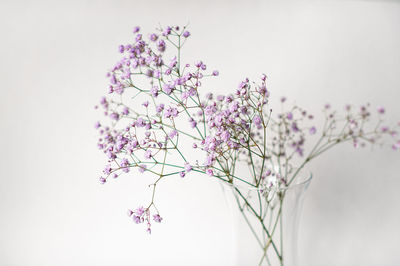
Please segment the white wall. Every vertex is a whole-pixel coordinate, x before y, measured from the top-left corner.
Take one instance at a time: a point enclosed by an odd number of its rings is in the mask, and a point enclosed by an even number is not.
[[[274,96],[285,95],[317,112],[327,100],[339,107],[348,102],[361,103],[370,102],[386,106],[392,122],[400,116],[400,3],[396,1],[219,1],[31,1],[1,1],[0,6],[0,91],[0,166],[1,172],[0,195],[0,265],[232,265],[230,221],[222,193],[214,181],[195,175],[184,180],[172,179],[160,186],[159,203],[165,219],[162,224],[155,227],[153,235],[148,236],[142,226],[134,225],[125,215],[126,209],[146,202],[150,194],[144,176],[128,175],[103,187],[97,182],[104,161],[103,155],[96,150],[96,134],[92,126],[98,115],[92,108],[106,91],[105,71],[118,59],[117,49],[118,43],[130,41],[132,27],[140,24],[145,31],[150,31],[159,24],[189,24],[192,35],[186,49],[186,59],[190,61],[201,59],[220,71],[221,75],[210,90],[225,92],[235,88],[242,77],[256,78],[263,72],[268,74]],[[399,154],[383,149],[355,151],[346,145],[324,156],[311,166],[315,177],[306,198],[301,226],[300,252],[302,266],[317,265],[399,265],[400,228]]]

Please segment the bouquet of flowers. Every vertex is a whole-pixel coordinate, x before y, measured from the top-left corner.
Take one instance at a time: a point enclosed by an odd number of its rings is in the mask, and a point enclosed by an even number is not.
[[[101,122],[97,122],[95,126],[99,133],[98,147],[108,158],[100,179],[101,183],[109,182],[121,175],[132,171],[155,176],[150,185],[151,196],[148,204],[128,210],[128,214],[136,224],[144,224],[150,234],[152,221],[159,223],[163,220],[156,206],[157,184],[173,175],[178,175],[183,178],[195,171],[233,186],[240,211],[256,218],[262,227],[262,236],[253,231],[263,251],[261,261],[271,262],[267,250],[271,249],[282,266],[284,261],[282,251],[273,236],[279,223],[285,188],[294,185],[305,164],[339,144],[347,142],[356,147],[381,144],[384,136],[393,139],[392,150],[400,150],[400,142],[396,129],[400,124],[390,127],[383,122],[385,111],[384,107],[373,108],[368,104],[357,107],[347,104],[341,112],[333,110],[328,103],[323,108],[324,124],[318,127],[314,122],[314,116],[306,110],[296,105],[288,105],[285,97],[280,98],[282,109],[276,112],[269,107],[270,91],[267,85],[267,77],[264,73],[257,82],[253,82],[246,78],[228,95],[205,93],[202,86],[205,80],[219,76],[218,70],[210,70],[202,60],[191,64],[181,62],[181,51],[191,35],[186,27],[173,26],[157,29],[153,34],[141,35],[139,27],[135,27],[133,42],[118,46],[122,57],[108,72],[108,96],[102,98],[98,106],[107,118]],[[257,189],[257,202],[255,207],[248,195],[240,190],[241,185]],[[268,216],[272,216],[275,207],[274,220],[268,224]]]

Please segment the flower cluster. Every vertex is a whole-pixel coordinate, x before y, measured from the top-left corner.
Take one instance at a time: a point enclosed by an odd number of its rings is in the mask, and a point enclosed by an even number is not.
[[[129,173],[133,167],[140,173],[149,173],[156,177],[150,185],[153,191],[150,203],[145,207],[140,207],[127,213],[135,223],[146,223],[149,234],[152,220],[159,223],[162,219],[155,205],[155,193],[158,182],[174,175],[184,177],[191,172],[203,173],[229,183],[242,182],[252,186],[270,188],[290,185],[303,166],[315,157],[340,143],[351,142],[356,147],[363,147],[368,143],[377,144],[385,134],[394,138],[393,150],[400,150],[400,142],[395,128],[383,125],[384,108],[380,107],[373,113],[369,105],[365,105],[360,108],[348,105],[342,114],[331,109],[330,105],[324,106],[325,124],[321,128],[313,124],[314,116],[298,106],[286,107],[286,98],[281,99],[283,111],[275,114],[269,107],[270,93],[267,87],[267,77],[263,74],[258,83],[252,82],[248,79],[243,80],[231,95],[215,95],[211,93],[201,96],[201,88],[207,77],[216,77],[220,73],[216,70],[209,71],[207,65],[200,60],[192,64],[183,64],[181,60],[181,49],[191,35],[185,27],[164,27],[147,35],[142,34],[139,27],[133,29],[133,42],[119,45],[118,49],[122,57],[106,74],[109,81],[108,96],[102,98],[97,106],[108,119],[104,122],[96,122],[95,127],[99,133],[98,147],[108,158],[99,181],[104,184],[111,178],[117,178],[123,173]],[[239,176],[235,171],[241,163],[249,166],[248,174]],[[311,149],[307,150],[306,139],[319,137]],[[377,123],[371,126],[374,115],[378,116]],[[192,147],[188,146],[185,141],[191,141]],[[196,156],[200,155],[200,163]]]

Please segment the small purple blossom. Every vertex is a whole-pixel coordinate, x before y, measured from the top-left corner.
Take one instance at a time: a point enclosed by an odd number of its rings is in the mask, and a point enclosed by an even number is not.
[[[129,108],[128,107],[124,107],[123,111],[122,112],[123,115],[128,115],[129,113]]]
[[[158,214],[154,214],[156,215],[153,215],[153,220],[158,223],[162,223],[160,222],[164,219]]]
[[[150,35],[149,39],[154,42],[157,41],[158,37],[157,35],[153,33],[153,34]]]
[[[161,104],[156,106],[156,111],[157,113],[161,113],[164,109],[164,104]]]
[[[139,26],[136,26],[135,28],[134,26],[133,33],[136,33],[140,31],[140,27]]]
[[[148,151],[147,149],[144,156],[146,159],[150,159],[152,156],[152,152],[149,148]]]
[[[184,165],[185,170],[187,173],[191,171],[192,170],[192,166],[188,163],[185,163],[185,167]]]
[[[145,210],[143,206],[141,206],[135,210],[135,214],[138,216],[143,216],[145,212]]]
[[[213,176],[214,174],[213,170],[211,169],[206,169],[206,174],[210,176]]]
[[[147,166],[143,164],[138,166],[140,167],[138,169],[140,173],[144,173],[147,168]]]
[[[170,139],[172,139],[179,134],[178,133],[176,130],[172,130],[168,135]]]
[[[129,162],[128,159],[124,158],[123,158],[120,163],[121,167],[128,167],[129,166]]]
[[[117,113],[112,113],[111,112],[110,117],[112,120],[117,120],[115,121],[119,120],[119,114]]]

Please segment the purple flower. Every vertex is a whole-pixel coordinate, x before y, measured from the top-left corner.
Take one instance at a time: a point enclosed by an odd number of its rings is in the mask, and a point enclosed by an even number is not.
[[[112,151],[108,150],[106,153],[107,157],[110,159],[115,159],[116,157],[116,156]]]
[[[178,116],[178,112],[177,108],[169,106],[168,107],[165,112],[164,115],[165,118],[177,117]]]
[[[310,128],[309,131],[310,135],[314,135],[316,133],[316,129],[314,126]]]
[[[296,122],[293,122],[291,126],[291,127],[293,131],[294,132],[298,132],[299,130],[299,129]]]
[[[223,131],[221,135],[221,139],[225,141],[226,143],[230,138],[231,136],[229,132],[227,131]]]
[[[163,85],[163,91],[168,95],[170,95],[172,92],[174,88],[171,84],[167,84],[167,83]]]
[[[378,113],[380,114],[384,114],[385,112],[385,108],[381,106],[377,108]]]
[[[115,75],[112,75],[110,79],[110,83],[113,84],[117,84],[117,81]]]
[[[103,169],[104,174],[108,175],[112,172],[112,168],[110,164],[107,164],[104,169],[104,171]]]
[[[144,207],[142,206],[141,206],[135,210],[135,214],[139,216],[140,216],[144,215],[145,211]]]
[[[189,31],[185,31],[183,34],[183,37],[188,38],[190,36],[190,32]]]
[[[164,40],[159,40],[157,44],[157,47],[160,52],[164,52],[166,48],[166,45]]]
[[[94,129],[97,129],[101,127],[101,124],[98,122],[96,122],[94,127],[96,128]]]
[[[154,215],[153,216],[153,220],[158,223],[162,223],[160,222],[164,219],[158,214]]]
[[[215,70],[212,72],[213,77],[214,76],[218,76],[219,75],[219,71]]]
[[[260,126],[262,122],[261,117],[258,115],[257,115],[253,118],[253,122],[254,122],[256,126]]]
[[[197,124],[197,122],[193,120],[191,121],[190,122],[191,128],[196,128]]]
[[[128,107],[124,107],[123,112],[122,110],[122,114],[127,115],[129,114],[129,108]]]
[[[133,221],[137,224],[142,223],[144,221],[143,218],[139,217],[141,216],[134,215],[133,217]]]
[[[288,114],[287,112],[287,118],[288,120],[292,120],[293,119],[293,115],[290,111]]]
[[[129,166],[129,162],[128,159],[124,158],[121,160],[120,166],[121,164],[121,167],[128,167]]]
[[[163,36],[167,36],[167,35],[171,34],[171,32],[172,28],[168,26],[163,32],[162,34]]]
[[[150,89],[150,93],[151,93],[153,97],[157,97],[159,93],[158,88],[159,87],[154,86]]]
[[[157,35],[153,33],[153,34],[150,35],[149,39],[154,42],[158,39],[158,36]]]
[[[192,166],[188,163],[186,162],[184,167],[186,172],[188,173],[189,172],[192,170]]]
[[[183,171],[182,170],[179,174],[181,178],[185,177],[186,173]]]
[[[265,82],[267,78],[266,74],[262,74],[261,79],[261,80]]]
[[[211,169],[207,169],[206,172],[207,175],[212,176],[214,175],[213,170]]]
[[[147,149],[144,156],[146,159],[150,159],[152,156],[152,152],[149,148],[148,151]]]
[[[136,26],[135,28],[134,26],[133,33],[136,33],[140,31],[140,27],[139,26]]]
[[[117,113],[112,113],[111,112],[110,117],[112,120],[117,120],[115,121],[119,120],[119,114]]]
[[[172,139],[179,133],[175,130],[172,130],[168,135],[170,139]]]
[[[144,173],[147,167],[147,166],[143,164],[138,166],[140,167],[138,169],[140,173]]]
[[[157,113],[161,113],[164,109],[164,104],[161,104],[156,106],[156,111]]]

